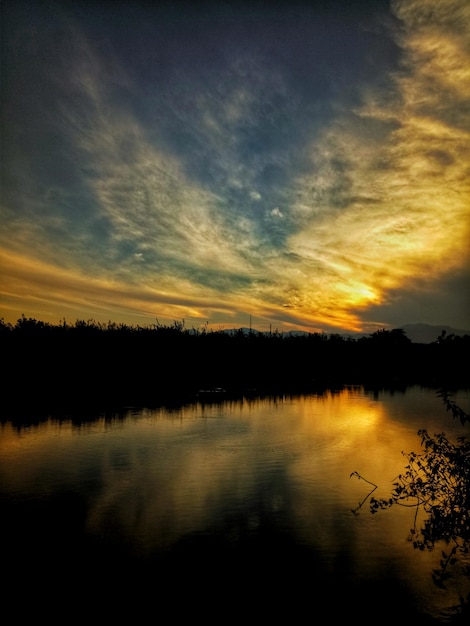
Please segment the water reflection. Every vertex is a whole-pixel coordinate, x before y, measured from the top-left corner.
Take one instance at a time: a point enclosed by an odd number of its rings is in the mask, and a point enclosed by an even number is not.
[[[199,588],[204,571],[212,567],[210,585],[225,595],[229,592],[221,580],[260,606],[268,598],[259,590],[253,595],[253,584],[270,581],[269,600],[282,591],[286,603],[292,608],[292,585],[298,608],[310,602],[312,611],[323,593],[335,592],[344,602],[330,606],[331,614],[362,612],[363,605],[372,614],[387,602],[389,612],[436,615],[454,594],[433,588],[430,572],[440,555],[414,552],[406,540],[414,514],[401,508],[381,516],[353,516],[351,512],[369,491],[364,483],[350,478],[353,469],[377,483],[376,497],[389,493],[392,479],[404,469],[402,452],[419,448],[418,428],[465,435],[463,427],[450,421],[433,391],[414,387],[401,394],[370,394],[358,387],[332,393],[209,403],[199,402],[175,409],[129,410],[123,416],[83,422],[49,420],[28,428],[15,429],[8,421],[2,427],[0,443],[1,500],[7,512],[3,534],[18,539],[13,557],[39,576],[45,560],[68,577],[86,564],[88,576],[111,578],[119,572],[119,580],[166,590],[164,595],[174,589],[170,581],[191,576],[191,589]]]

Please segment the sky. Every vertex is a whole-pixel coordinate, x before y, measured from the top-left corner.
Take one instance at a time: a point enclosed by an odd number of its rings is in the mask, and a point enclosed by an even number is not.
[[[0,317],[13,324],[23,315],[54,324],[79,320],[111,321],[143,326],[184,320],[185,327],[227,329],[251,325],[260,330],[324,332],[371,332],[417,322],[470,330],[470,5],[467,0],[393,0],[282,2],[200,2],[3,0],[1,7],[1,151]]]

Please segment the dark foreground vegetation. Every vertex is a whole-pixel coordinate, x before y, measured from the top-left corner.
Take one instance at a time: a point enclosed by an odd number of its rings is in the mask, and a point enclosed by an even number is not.
[[[452,400],[451,390],[469,387],[468,364],[470,338],[442,334],[429,344],[414,344],[401,329],[379,331],[361,339],[345,338],[339,335],[313,334],[299,337],[275,333],[267,334],[186,329],[180,321],[169,326],[133,327],[114,323],[102,324],[92,321],[53,325],[22,316],[14,326],[0,321],[0,348],[2,352],[2,396],[0,416],[10,418],[30,410],[38,417],[38,412],[50,413],[86,409],[154,405],[193,400],[201,391],[222,388],[229,394],[273,394],[318,391],[355,383],[371,388],[400,388],[419,383],[437,389],[449,414],[463,425],[470,426],[470,416]],[[367,482],[369,492],[353,512],[357,515],[367,502],[372,515],[398,505],[424,511],[424,516],[413,515],[409,539],[415,550],[441,550],[440,565],[431,574],[437,587],[453,586],[459,579],[470,579],[470,443],[466,437],[451,441],[444,433],[432,434],[420,429],[421,453],[405,452],[406,465],[402,474],[396,477],[389,497],[380,499],[373,497],[378,485],[354,471],[351,475]],[[465,594],[442,615],[442,623],[469,624],[470,595]],[[261,554],[273,573],[270,585],[278,584],[278,563],[272,562],[271,542],[247,547]],[[188,563],[187,550],[192,548],[185,545],[181,549],[181,564],[173,553],[170,562],[164,564],[165,577],[174,570],[176,581]],[[286,540],[282,553],[294,571],[306,556]],[[381,606],[378,597],[372,611],[366,606],[375,623],[395,607]],[[212,538],[212,554],[227,556],[217,537]],[[203,554],[192,554],[195,565],[207,560],[207,542]],[[232,559],[242,569],[247,553],[237,554]],[[309,577],[305,597],[310,598],[311,586]],[[258,589],[258,575],[249,586]],[[353,596],[350,601],[356,601],[356,590],[346,589]],[[276,560],[279,555],[279,541],[276,537]],[[154,587],[148,597],[154,598]]]
[[[110,322],[106,324],[88,320],[54,325],[23,316],[13,325],[0,320],[0,346],[2,357],[2,411],[23,410],[28,406],[50,410],[81,406],[151,406],[164,401],[192,399],[201,389],[222,388],[232,395],[252,391],[262,393],[305,392],[349,384],[390,387],[421,384],[452,389],[468,385],[468,372],[464,366],[470,352],[470,336],[446,336],[444,332],[431,344],[414,344],[401,329],[378,331],[366,337],[355,339],[334,334],[315,333],[295,336],[274,332],[269,334],[202,330],[185,328],[184,322],[175,322],[171,325],[132,326]]]
[[[389,498],[375,498],[373,494],[377,488],[376,484],[368,480],[355,471],[351,475],[363,480],[373,488],[353,512],[356,516],[368,499],[371,514],[396,506],[409,507],[415,511],[413,524],[408,538],[414,549],[423,551],[437,548],[441,550],[440,566],[432,571],[432,579],[436,586],[444,589],[455,584],[460,579],[467,580],[467,591],[470,586],[470,458],[470,439],[460,436],[454,443],[443,432],[431,436],[424,428],[417,432],[421,439],[421,452],[402,452],[408,462],[403,472],[396,477]],[[470,591],[459,594],[459,601],[445,610],[442,616],[443,623],[456,624],[470,624]],[[447,411],[463,425],[470,425],[470,416],[452,398],[446,390],[441,390],[437,393],[442,399]],[[424,519],[418,524],[418,512],[421,508],[424,512]]]

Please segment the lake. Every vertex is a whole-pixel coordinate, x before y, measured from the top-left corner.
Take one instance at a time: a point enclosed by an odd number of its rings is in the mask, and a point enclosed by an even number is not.
[[[351,473],[356,472],[377,485],[374,497],[389,497],[394,477],[403,472],[406,461],[401,452],[420,451],[419,428],[456,437],[469,432],[446,411],[435,390],[416,386],[393,392],[356,386],[307,395],[207,399],[172,408],[139,409],[130,407],[118,413],[92,416],[57,416],[20,423],[3,420],[0,433],[0,490],[2,510],[3,606],[12,605],[17,621],[28,615],[61,621],[93,615],[97,619],[130,617],[137,623],[149,620],[201,619],[218,623],[235,619],[325,623],[336,618],[357,620],[364,625],[389,619],[401,624],[432,623],[469,588],[469,579],[451,579],[447,589],[437,588],[430,574],[439,564],[442,550],[418,551],[408,540],[416,509],[397,507],[371,515],[366,497],[372,486]],[[453,397],[468,410],[469,391],[461,391]]]

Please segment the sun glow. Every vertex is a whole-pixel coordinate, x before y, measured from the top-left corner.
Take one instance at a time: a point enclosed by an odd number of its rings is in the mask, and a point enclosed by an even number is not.
[[[72,45],[63,51],[65,61],[53,72],[40,53],[51,45],[38,30],[33,47],[24,49],[22,67],[29,67],[32,48],[38,51],[37,98],[21,99],[29,88],[21,71],[9,73],[15,77],[8,95],[9,142],[5,168],[0,251],[2,316],[12,324],[23,314],[54,322],[66,317],[146,323],[184,319],[191,324],[245,326],[248,313],[256,317],[263,331],[273,324],[281,329],[362,331],[403,321],[400,306],[405,300],[416,317],[432,298],[435,312],[426,306],[427,322],[457,308],[444,305],[446,297],[460,303],[453,285],[463,285],[470,258],[470,132],[467,103],[470,97],[469,10],[461,0],[391,2],[392,21],[384,34],[392,51],[378,68],[374,59],[361,58],[364,75],[344,90],[337,76],[316,75],[319,65],[300,41],[307,70],[297,79],[298,61],[275,64],[247,39],[242,47],[224,48],[217,63],[200,67],[175,56],[168,65],[169,80],[157,74],[150,80],[139,59],[100,47],[87,30],[63,23]],[[23,107],[33,120],[53,108],[42,129],[26,125],[31,136],[26,139]],[[157,57],[162,50],[157,36],[148,44]],[[272,39],[274,58],[284,50]],[[49,85],[55,97],[43,93],[39,85]],[[48,137],[56,137],[60,150],[48,144]],[[188,53],[185,40],[180,42],[182,56]],[[9,53],[8,62],[16,68],[16,58]]]

